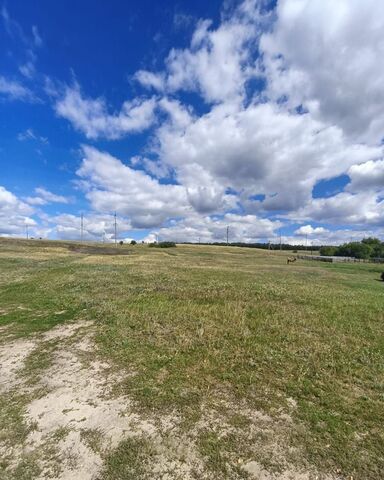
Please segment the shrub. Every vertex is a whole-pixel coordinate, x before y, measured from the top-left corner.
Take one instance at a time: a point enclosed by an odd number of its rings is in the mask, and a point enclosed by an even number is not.
[[[121,245],[125,244],[124,243],[123,240],[120,240],[119,243]]]
[[[149,244],[149,247],[163,248],[167,248],[176,247],[176,246],[175,242],[165,241],[164,242],[154,243]]]
[[[338,247],[328,246],[322,246],[319,251],[321,256],[331,256],[335,255],[337,248]]]
[[[382,281],[384,281],[384,272],[382,272],[381,277]]]

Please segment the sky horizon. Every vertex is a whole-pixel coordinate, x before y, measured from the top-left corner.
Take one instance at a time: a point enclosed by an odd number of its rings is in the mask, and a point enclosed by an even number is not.
[[[33,2],[0,0],[0,163],[0,236],[25,237],[27,228],[30,237],[67,240],[80,239],[81,214],[84,218],[84,239],[91,241],[114,241],[114,212],[118,218],[118,240],[196,242],[224,242],[229,225],[229,242],[277,242],[314,245],[338,244],[374,235],[384,241],[384,2],[377,0],[221,0],[188,2],[184,0],[149,1],[95,0],[56,2],[41,0]]]

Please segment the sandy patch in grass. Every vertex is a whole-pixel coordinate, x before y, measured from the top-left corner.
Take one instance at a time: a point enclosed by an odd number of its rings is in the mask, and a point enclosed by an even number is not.
[[[96,478],[102,468],[104,456],[123,440],[132,437],[144,437],[151,440],[154,450],[152,461],[149,467],[155,475],[151,478],[190,479],[189,471],[196,466],[196,461],[191,462],[192,454],[186,455],[186,448],[181,445],[179,440],[167,443],[163,441],[168,431],[174,428],[175,419],[171,417],[163,417],[161,423],[154,419],[144,419],[134,412],[130,400],[126,397],[110,397],[110,387],[122,379],[118,374],[111,373],[109,364],[95,360],[82,362],[81,353],[89,352],[90,338],[83,339],[68,351],[63,349],[56,353],[53,366],[46,372],[41,381],[50,392],[28,404],[26,416],[27,420],[35,423],[36,429],[28,436],[27,447],[31,450],[38,449],[47,444],[58,429],[67,432],[56,446],[61,470],[55,478],[62,480],[77,478],[84,480],[91,480]],[[96,450],[91,448],[84,432],[98,432],[99,442]],[[42,460],[40,464],[42,471],[40,479],[48,478],[53,468],[50,462]],[[187,456],[189,461],[180,461]]]
[[[109,363],[100,361],[96,355],[91,321],[58,326],[43,334],[34,336],[30,339],[20,339],[3,344],[0,348],[0,388],[25,388],[27,379],[18,373],[35,349],[56,346],[49,367],[40,374],[36,389],[25,409],[24,420],[27,425],[33,425],[22,445],[15,446],[10,470],[15,471],[27,457],[34,457],[40,473],[33,478],[40,480],[50,479],[63,480],[94,480],[115,478],[108,459],[127,444],[128,452],[122,452],[123,462],[135,442],[145,442],[146,450],[141,455],[138,468],[143,469],[144,474],[137,477],[157,480],[209,480],[247,478],[261,480],[336,480],[333,476],[322,476],[308,469],[304,472],[295,469],[286,457],[289,447],[284,443],[293,421],[288,413],[297,407],[293,399],[287,399],[288,411],[282,411],[280,416],[273,418],[244,404],[239,404],[218,394],[216,402],[202,406],[200,419],[187,431],[178,415],[140,414],[128,396],[112,396],[112,387],[122,381],[127,373],[116,372]],[[217,473],[210,468],[210,435],[215,435],[222,451],[226,473]],[[238,443],[236,455],[227,445],[234,437]],[[201,439],[208,434],[208,449],[201,448]],[[274,467],[279,464],[279,469],[266,467],[266,458]]]
[[[92,339],[91,322],[59,326],[30,340],[21,339],[4,345],[0,351],[4,371],[7,376],[2,377],[7,388],[22,387],[26,379],[17,375],[30,354],[36,349],[60,340],[54,353],[51,366],[41,374],[36,389],[38,395],[27,404],[24,416],[25,423],[33,426],[21,448],[15,448],[11,466],[14,470],[23,460],[23,456],[35,457],[41,472],[37,479],[71,480],[77,478],[92,480],[97,478],[102,470],[104,458],[123,440],[130,438],[146,438],[152,443],[150,461],[146,467],[152,474],[152,478],[193,480],[192,471],[202,471],[202,463],[188,440],[174,434],[179,419],[172,416],[145,418],[136,413],[129,398],[125,396],[115,397],[111,396],[111,388],[123,378],[119,373],[112,372],[109,364],[96,359],[92,352],[95,348]]]
[[[17,340],[0,345],[0,393],[7,391],[15,387],[21,383],[18,373],[23,366],[25,360],[34,349],[36,345],[35,340],[25,339],[19,339]]]
[[[57,326],[45,333],[40,337],[44,341],[49,341],[59,339],[65,339],[71,337],[77,333],[81,330],[89,330],[92,326],[94,322],[78,322],[80,323],[66,324]],[[60,314],[64,312],[57,312],[54,314]]]

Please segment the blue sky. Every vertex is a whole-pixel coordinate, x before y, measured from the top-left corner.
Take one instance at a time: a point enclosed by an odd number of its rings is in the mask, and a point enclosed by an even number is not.
[[[84,214],[86,239],[113,241],[113,212],[118,212],[118,239],[163,239],[179,241],[223,241],[229,225],[231,241],[277,241],[281,233],[285,242],[338,243],[371,235],[383,237],[384,198],[384,89],[384,4],[378,0],[359,2],[323,0],[169,1],[29,1],[0,2],[0,236],[24,236],[27,228],[31,236],[58,239],[77,239],[80,235],[80,214]]]

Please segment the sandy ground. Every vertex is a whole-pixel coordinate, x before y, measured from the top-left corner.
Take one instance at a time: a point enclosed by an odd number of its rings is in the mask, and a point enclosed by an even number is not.
[[[313,471],[298,471],[284,461],[284,432],[290,430],[292,419],[285,412],[277,421],[260,412],[251,411],[245,407],[221,401],[218,409],[205,409],[201,418],[187,435],[180,427],[180,418],[176,415],[145,417],[139,414],[129,398],[125,396],[116,397],[111,394],[111,386],[122,381],[123,377],[115,372],[108,363],[102,362],[93,354],[94,346],[91,333],[92,323],[81,323],[57,327],[43,335],[7,341],[5,330],[0,332],[4,340],[0,347],[0,394],[18,391],[31,393],[31,401],[27,404],[24,415],[25,423],[33,426],[23,445],[15,445],[10,454],[9,446],[0,444],[0,453],[7,451],[12,460],[5,477],[11,479],[16,468],[27,457],[35,457],[40,469],[38,480],[48,479],[67,480],[94,480],[102,478],[104,457],[126,438],[145,438],[152,446],[152,453],[146,468],[148,479],[170,480],[215,479],[215,475],[206,468],[205,459],[201,457],[195,442],[201,432],[211,431],[223,436],[233,432],[234,427],[228,424],[224,414],[219,412],[231,410],[244,416],[251,422],[244,433],[255,446],[255,450],[262,448],[285,467],[279,473],[267,472],[254,458],[232,460],[254,480],[335,480],[335,477],[321,475]],[[40,375],[37,383],[32,387],[21,373],[28,356],[37,349],[55,345],[51,366]],[[291,400],[291,408],[295,409],[295,401]],[[93,445],[88,438],[97,438]]]

